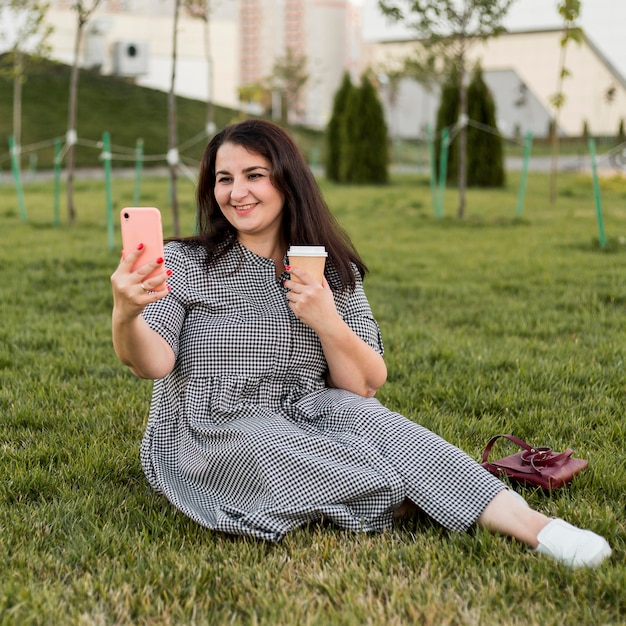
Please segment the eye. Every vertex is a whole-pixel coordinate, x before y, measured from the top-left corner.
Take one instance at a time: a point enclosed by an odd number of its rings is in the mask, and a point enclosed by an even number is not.
[[[218,183],[227,184],[231,182],[232,180],[233,179],[229,176],[223,175],[222,176],[218,176],[216,182]]]
[[[251,180],[255,180],[264,176],[262,173],[258,172],[252,172],[254,173],[250,173],[248,178]]]

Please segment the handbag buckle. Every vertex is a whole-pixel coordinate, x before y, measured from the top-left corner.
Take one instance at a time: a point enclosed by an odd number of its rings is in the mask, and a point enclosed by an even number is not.
[[[535,448],[532,448],[523,452],[521,456],[523,462],[535,464],[539,464],[547,462],[551,458],[552,454],[551,448],[547,447],[539,447]]]

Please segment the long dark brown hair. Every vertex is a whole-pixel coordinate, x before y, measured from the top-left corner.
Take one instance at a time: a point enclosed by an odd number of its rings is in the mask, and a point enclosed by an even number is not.
[[[271,167],[270,180],[275,188],[281,192],[285,198],[282,217],[282,228],[285,241],[295,245],[324,245],[328,253],[327,270],[333,268],[339,280],[327,271],[327,278],[334,289],[354,288],[355,282],[352,264],[356,265],[361,276],[365,276],[367,269],[346,232],[339,224],[328,208],[317,183],[298,147],[287,132],[277,124],[265,120],[253,119],[228,126],[213,137],[205,149],[202,159],[197,189],[198,225],[198,235],[180,240],[200,244],[205,248],[209,262],[232,248],[236,241],[236,231],[224,216],[214,196],[216,158],[218,150],[225,143],[235,144],[263,157],[269,162]]]

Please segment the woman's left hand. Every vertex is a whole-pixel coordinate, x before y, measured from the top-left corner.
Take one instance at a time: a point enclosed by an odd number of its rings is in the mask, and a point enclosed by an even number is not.
[[[289,271],[293,277],[297,277],[298,281],[289,279],[284,282],[285,287],[289,290],[286,296],[290,307],[298,319],[311,328],[319,335],[323,334],[325,326],[331,323],[336,323],[338,316],[332,291],[324,276],[321,284],[306,271],[295,267],[290,267]]]
[[[305,271],[294,267],[287,268],[297,280],[286,280],[285,285],[289,290],[286,296],[290,307],[298,319],[315,331],[320,341],[328,366],[327,382],[329,386],[347,390],[365,397],[372,397],[385,381],[387,372],[382,356],[360,338],[343,320],[336,309],[332,290],[324,277],[321,284],[312,276]]]

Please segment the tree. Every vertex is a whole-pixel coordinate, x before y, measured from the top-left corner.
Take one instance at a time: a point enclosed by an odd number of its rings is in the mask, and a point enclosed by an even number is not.
[[[559,147],[558,128],[559,116],[565,102],[565,95],[563,91],[563,82],[571,74],[565,65],[567,45],[571,41],[581,42],[583,38],[582,30],[574,25],[580,14],[581,0],[562,0],[558,6],[558,13],[563,19],[563,32],[560,42],[561,47],[559,63],[559,71],[557,81],[557,92],[549,99],[553,109],[553,122],[551,126],[551,172],[550,199],[552,203],[556,203],[557,189],[558,155]]]
[[[168,152],[167,157],[170,179],[170,191],[173,221],[173,233],[176,238],[180,233],[178,204],[177,197],[177,170],[179,162],[178,143],[176,102],[175,87],[177,56],[178,24],[178,20],[180,11],[181,0],[175,0],[172,40],[172,63],[170,88],[168,96]]]
[[[77,16],[77,26],[74,43],[73,62],[71,71],[68,116],[68,126],[66,139],[67,145],[67,159],[66,163],[67,177],[66,183],[67,189],[68,218],[71,225],[75,222],[76,214],[73,195],[74,165],[74,149],[77,139],[76,121],[77,113],[77,102],[79,75],[79,54],[85,27],[93,13],[102,0],[93,0],[89,3],[85,0],[74,0],[71,5]]]
[[[208,87],[206,117],[206,131],[208,136],[212,135],[215,131],[213,97],[213,85],[214,81],[213,70],[213,59],[211,51],[211,39],[210,34],[211,16],[212,10],[217,4],[216,0],[183,0],[184,6],[191,16],[203,20],[204,24],[204,38],[205,56],[207,64],[207,83]]]
[[[330,181],[340,182],[340,167],[343,149],[342,134],[341,128],[344,120],[348,98],[350,94],[355,88],[351,80],[349,72],[345,71],[341,85],[334,97],[332,114],[326,130],[327,151],[326,160],[326,176]]]
[[[622,143],[626,142],[626,135],[624,127],[624,118],[621,118],[619,124],[618,131],[616,139],[618,144],[622,144]]]
[[[280,94],[280,118],[282,123],[287,123],[291,115],[297,119],[300,115],[300,98],[303,87],[310,80],[306,69],[307,61],[306,56],[297,54],[292,48],[287,47],[285,55],[276,59],[271,75],[265,80],[271,92]]]
[[[442,135],[443,130],[446,128],[450,129],[454,127],[459,119],[460,99],[459,76],[456,66],[452,65],[448,77],[442,88],[439,108],[437,113],[436,128],[436,133],[438,137]],[[448,154],[446,176],[446,183],[458,182],[458,142],[452,140],[448,148]],[[441,150],[441,142],[437,142],[435,152],[435,168],[438,175]]]
[[[421,42],[431,65],[438,63],[447,68],[454,64],[458,72],[460,89],[459,94],[458,140],[459,160],[458,176],[459,196],[458,217],[463,219],[465,211],[465,193],[467,180],[467,106],[466,79],[467,52],[472,40],[489,38],[496,35],[502,31],[501,23],[513,0],[379,0],[378,4],[383,13],[395,21],[401,21],[423,38]]]
[[[481,66],[477,65],[474,69],[471,82],[468,87],[468,116],[470,121],[468,131],[468,175],[467,182],[469,187],[503,187],[505,182],[504,154],[502,138],[497,129],[496,106],[492,95],[484,80]]]
[[[388,183],[388,143],[387,130],[383,110],[374,87],[368,76],[363,74],[360,86],[349,91],[340,132],[343,147],[341,152],[340,173],[341,182],[358,184],[371,183]]]
[[[18,155],[21,147],[21,120],[22,88],[27,76],[27,63],[34,63],[48,55],[50,48],[47,41],[52,31],[52,27],[43,23],[50,4],[37,0],[0,0],[0,14],[7,18],[10,13],[13,18],[10,29],[0,34],[3,39],[9,39],[9,51],[4,60],[10,64],[4,73],[10,76],[13,80],[13,120],[12,131]],[[0,22],[9,23],[7,19]]]
[[[253,104],[260,108],[264,115],[270,115],[272,106],[272,95],[268,86],[263,82],[257,82],[239,86],[237,90],[240,103],[246,103],[249,105]],[[241,116],[243,120],[246,116],[246,112],[241,111]]]

